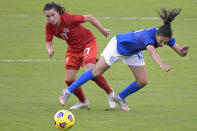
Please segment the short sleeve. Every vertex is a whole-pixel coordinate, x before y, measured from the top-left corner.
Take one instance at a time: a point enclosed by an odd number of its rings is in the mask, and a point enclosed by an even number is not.
[[[76,15],[68,14],[67,12],[67,17],[69,20],[71,25],[72,23],[72,25],[79,24],[85,22],[84,16],[82,15]]]
[[[51,28],[48,22],[46,25],[46,42],[52,42],[53,37],[53,33]]]
[[[155,42],[152,34],[151,31],[147,30],[145,31],[144,32],[144,42],[145,46],[150,45],[154,45]]]
[[[168,46],[173,47],[175,45],[176,41],[176,39],[175,38],[171,38],[168,43]]]

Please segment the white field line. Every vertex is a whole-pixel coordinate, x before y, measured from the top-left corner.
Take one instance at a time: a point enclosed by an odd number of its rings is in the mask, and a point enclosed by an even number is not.
[[[14,59],[16,60],[12,59],[2,59],[4,60],[0,60],[0,62],[62,62],[66,61],[62,59],[63,60],[57,59]],[[197,58],[190,58],[184,57],[186,58],[163,58],[160,60],[167,61],[197,61]]]
[[[158,17],[112,17],[108,16],[100,17],[99,16],[96,18],[106,20],[160,20],[160,18]],[[0,17],[19,17],[23,18],[26,17],[24,18],[28,17],[32,17],[35,18],[33,17],[41,18],[45,18],[45,16],[43,15],[36,15],[20,14],[0,14]],[[197,21],[197,18],[176,18],[176,20],[185,21]]]
[[[0,60],[0,62],[62,62],[66,60],[49,59],[14,59],[16,60],[12,59],[3,59],[5,60]]]
[[[160,20],[160,18],[158,17],[97,17],[98,19],[111,20]],[[197,18],[176,18],[176,20],[185,21],[197,21]]]

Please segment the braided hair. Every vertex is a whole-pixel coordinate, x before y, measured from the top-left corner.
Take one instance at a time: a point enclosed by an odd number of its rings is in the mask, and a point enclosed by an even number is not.
[[[55,3],[56,2],[48,2],[50,3],[46,3],[43,9],[43,11],[50,10],[50,9],[54,9],[60,14],[64,13],[65,12],[65,8],[60,5]]]
[[[162,8],[161,11],[162,12],[157,11],[161,19],[163,20],[164,24],[165,25],[160,26],[158,30],[157,31],[157,35],[159,36],[170,37],[171,39],[172,35],[171,22],[174,20],[177,15],[181,12],[181,8],[179,9],[173,8],[175,9],[167,10],[166,8]]]

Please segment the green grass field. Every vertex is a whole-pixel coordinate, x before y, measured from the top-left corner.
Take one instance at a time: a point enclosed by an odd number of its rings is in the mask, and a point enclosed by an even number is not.
[[[197,0],[167,0],[163,1],[153,0],[85,0],[81,1],[77,0],[54,0],[67,8],[70,13],[79,14],[92,14],[96,16],[105,28],[111,29],[112,33],[110,37],[106,38],[94,27],[88,23],[83,25],[93,32],[96,37],[100,53],[112,37],[118,33],[142,29],[151,26],[161,26],[162,20],[140,19],[120,19],[123,17],[136,17],[140,18],[147,17],[158,17],[156,11],[162,7],[173,8],[182,8],[182,12],[172,24],[174,35],[180,45],[187,44],[191,47],[188,54],[184,59],[180,57],[172,50],[168,46],[157,50],[164,61],[164,63],[169,64],[172,68],[171,72],[165,73],[159,68],[145,50],[144,55],[147,68],[149,83],[144,89],[130,96],[126,99],[131,110],[128,112],[120,111],[119,106],[114,110],[108,110],[107,95],[91,81],[82,86],[86,95],[90,101],[90,108],[72,111],[76,118],[76,122],[74,126],[70,131],[197,131],[197,125],[197,42],[196,38],[197,34]],[[70,98],[67,106],[63,107],[59,105],[58,100],[60,93],[65,86],[64,81],[64,57],[66,49],[66,45],[64,41],[54,38],[53,45],[55,50],[55,54],[53,58],[49,59],[45,48],[45,20],[42,9],[47,0],[9,0],[5,1],[1,0],[0,3],[0,131],[56,131],[53,121],[53,117],[56,112],[61,109],[67,109],[78,101],[74,95]],[[128,67],[121,62],[112,65],[114,66],[104,74],[105,77],[115,92],[119,92],[135,79],[133,77]],[[78,77],[83,71],[83,67],[79,72]],[[26,59],[31,59],[34,61],[22,61]],[[8,60],[23,60],[21,61],[6,61]],[[60,60],[58,61],[43,61],[45,60]],[[109,19],[104,19],[104,17],[109,17]]]

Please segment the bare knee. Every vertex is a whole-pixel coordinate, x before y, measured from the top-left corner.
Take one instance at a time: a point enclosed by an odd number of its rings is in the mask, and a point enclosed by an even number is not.
[[[146,80],[139,80],[137,81],[136,81],[138,85],[138,86],[143,87],[147,85],[148,83],[148,81]]]
[[[95,68],[95,64],[91,63],[89,63],[84,66],[85,67],[85,71],[91,70],[91,69]]]
[[[97,70],[95,67],[92,71],[92,73],[94,77],[98,77],[98,76],[102,75],[103,72],[101,70]]]

